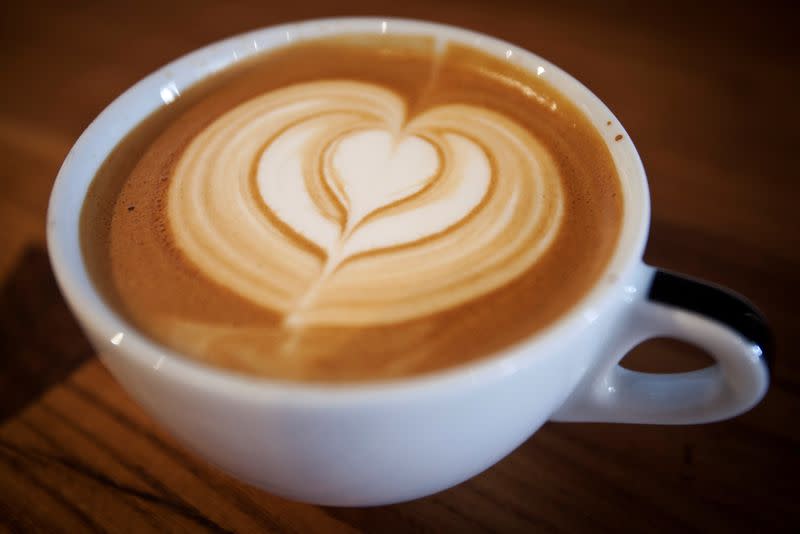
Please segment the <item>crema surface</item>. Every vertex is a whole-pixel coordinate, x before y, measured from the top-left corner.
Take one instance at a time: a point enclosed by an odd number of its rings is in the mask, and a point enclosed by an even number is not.
[[[603,139],[576,107],[532,73],[464,46],[425,38],[356,35],[295,44],[249,60],[198,84],[146,121],[117,147],[95,179],[81,215],[83,249],[93,279],[107,300],[139,330],[188,357],[239,372],[280,379],[330,382],[376,380],[426,373],[486,356],[540,330],[577,303],[597,280],[611,256],[620,228],[623,210],[619,180]]]

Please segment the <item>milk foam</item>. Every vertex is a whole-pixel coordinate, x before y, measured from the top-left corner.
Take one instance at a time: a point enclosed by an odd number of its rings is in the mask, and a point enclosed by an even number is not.
[[[443,105],[409,118],[404,101],[384,87],[355,81],[317,81],[279,89],[247,101],[217,119],[193,139],[176,166],[168,194],[167,209],[171,232],[177,246],[202,273],[252,302],[283,314],[288,324],[383,324],[428,315],[469,301],[504,285],[529,268],[546,249],[558,231],[564,208],[560,176],[551,155],[534,137],[507,117],[474,105]]]

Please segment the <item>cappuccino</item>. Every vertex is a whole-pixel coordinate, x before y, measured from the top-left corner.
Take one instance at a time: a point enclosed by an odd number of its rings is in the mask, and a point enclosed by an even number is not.
[[[532,72],[463,45],[421,36],[350,35],[301,42],[243,61],[182,92],[178,98],[152,115],[116,147],[96,176],[81,213],[82,248],[91,277],[107,301],[137,329],[180,354],[231,371],[284,380],[330,382],[380,380],[432,372],[484,357],[529,337],[572,308],[598,280],[610,258],[619,235],[624,209],[618,174],[602,136],[576,106]]]

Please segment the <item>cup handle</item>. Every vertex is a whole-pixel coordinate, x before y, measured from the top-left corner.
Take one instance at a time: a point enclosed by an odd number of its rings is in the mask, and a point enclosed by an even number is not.
[[[603,359],[586,375],[573,394],[551,418],[556,421],[608,422],[654,424],[696,424],[716,421],[732,417],[746,411],[759,402],[768,389],[770,360],[772,356],[772,336],[762,314],[744,298],[726,289],[681,275],[642,265],[645,295],[630,299],[629,318],[612,338],[608,351],[613,357]],[[669,337],[684,340],[706,350],[717,362],[709,367],[691,372],[659,374],[631,371],[620,366],[619,362],[626,353],[641,342],[652,337]]]

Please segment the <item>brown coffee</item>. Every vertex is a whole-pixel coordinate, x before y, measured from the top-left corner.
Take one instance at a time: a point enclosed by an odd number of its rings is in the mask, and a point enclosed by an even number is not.
[[[189,358],[238,372],[279,379],[324,382],[379,380],[427,373],[485,357],[544,328],[575,305],[596,282],[609,261],[620,232],[623,208],[618,174],[603,139],[577,107],[534,74],[474,49],[429,38],[356,35],[316,40],[287,46],[241,63],[194,86],[145,121],[116,147],[94,180],[81,215],[82,248],[93,280],[109,303],[138,330]]]

